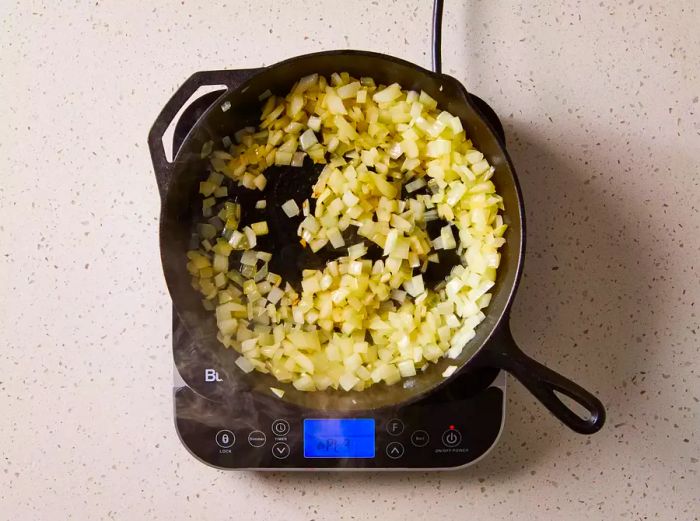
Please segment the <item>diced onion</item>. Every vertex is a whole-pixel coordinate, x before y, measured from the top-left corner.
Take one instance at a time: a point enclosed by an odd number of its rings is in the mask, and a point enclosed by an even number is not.
[[[342,248],[345,244],[343,238],[338,229],[334,227],[326,231],[327,236],[331,243],[334,248]]]
[[[240,356],[235,361],[236,365],[245,373],[249,373],[253,371],[255,367],[249,360],[249,359],[244,356]]]
[[[321,128],[321,120],[319,117],[315,116],[311,116],[308,120],[307,124],[309,128],[310,129],[315,132],[320,132]]]
[[[442,376],[445,378],[447,378],[454,374],[455,372],[458,368],[458,366],[452,365],[450,365],[443,371]]]
[[[397,82],[391,85],[373,95],[373,100],[377,103],[387,103],[396,99],[401,96],[401,87]]]
[[[260,190],[263,191],[267,183],[267,178],[263,175],[261,174],[256,177],[254,181],[254,185]]]
[[[425,186],[426,185],[426,181],[422,178],[418,178],[413,181],[406,184],[405,186],[406,190],[408,193],[412,193]]]
[[[308,129],[300,135],[299,141],[301,148],[305,151],[318,142],[316,135],[312,129]]]
[[[267,300],[273,304],[277,304],[284,295],[284,291],[282,290],[278,287],[273,287],[269,292],[267,295]]]
[[[245,127],[221,141],[226,150],[215,150],[213,141],[204,142],[200,155],[206,158],[210,172],[199,184],[204,220],[193,237],[187,257],[187,269],[205,307],[215,315],[220,343],[240,354],[235,363],[245,372],[262,371],[304,393],[322,390],[362,391],[375,384],[415,386],[416,376],[443,358],[458,358],[474,336],[491,298],[507,227],[501,214],[503,203],[491,179],[495,171],[481,152],[474,149],[458,117],[437,108],[437,101],[426,92],[405,91],[397,84],[379,85],[371,78],[355,78],[341,71],[327,78],[314,73],[300,79],[286,96],[273,96],[269,90],[260,95],[262,106],[259,127]],[[268,222],[242,213],[230,186],[262,191],[267,189],[266,169],[271,165],[301,167],[306,160],[317,164],[320,172],[311,196],[300,205],[292,198],[280,205],[288,219],[303,215],[296,233],[301,246],[315,253],[330,246],[338,256],[323,266],[302,270],[300,287],[294,287],[269,269],[287,260],[274,258],[281,253],[258,251],[258,237],[270,233]],[[441,283],[429,288],[423,277],[430,265],[440,263],[440,250],[454,250],[459,261]],[[428,235],[429,224],[440,219],[439,236]],[[445,379],[456,372],[458,365],[449,365],[442,373]],[[255,210],[267,209],[265,198],[255,202]],[[285,391],[271,386],[271,392],[281,398]],[[225,102],[220,108],[226,113],[232,106]]]
[[[291,166],[295,167],[299,167],[303,166],[304,159],[306,155],[305,153],[301,152],[295,152],[292,157]]]
[[[247,265],[252,266],[256,265],[258,259],[254,250],[247,250],[243,252],[240,263],[243,265]]]
[[[295,200],[291,199],[282,204],[281,208],[289,218],[299,215],[300,210]]]
[[[348,257],[353,260],[357,259],[365,255],[367,251],[366,247],[364,243],[360,243],[353,245],[348,248]]]
[[[269,231],[268,225],[266,221],[259,221],[261,222],[257,222],[250,225],[252,229],[256,236],[267,235]]]
[[[243,232],[250,248],[254,248],[257,244],[257,240],[256,235],[254,231],[251,227],[247,226],[243,228]]]

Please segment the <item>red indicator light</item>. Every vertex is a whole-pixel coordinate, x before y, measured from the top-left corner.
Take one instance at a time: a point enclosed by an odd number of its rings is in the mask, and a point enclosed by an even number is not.
[[[454,430],[455,428],[455,426],[454,425],[450,425],[449,428],[450,430]]]

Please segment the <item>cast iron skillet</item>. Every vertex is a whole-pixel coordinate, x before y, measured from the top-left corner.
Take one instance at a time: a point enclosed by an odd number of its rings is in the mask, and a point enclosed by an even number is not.
[[[480,367],[501,368],[513,375],[558,418],[577,433],[590,434],[597,432],[604,424],[605,412],[600,400],[577,384],[530,358],[518,348],[509,329],[508,314],[521,273],[525,241],[523,204],[514,168],[502,142],[475,105],[464,87],[452,77],[426,70],[411,63],[384,54],[342,50],[316,53],[293,58],[265,68],[242,71],[211,71],[195,73],[179,88],[160,113],[149,134],[149,146],[162,200],[160,223],[161,257],[167,284],[177,313],[196,343],[190,357],[213,356],[223,377],[223,394],[244,391],[269,393],[269,386],[285,388],[284,400],[309,408],[342,411],[359,411],[394,406],[413,401],[443,385],[448,380],[440,376],[448,365],[459,365],[458,374]],[[456,360],[442,360],[411,380],[408,385],[375,385],[362,392],[329,391],[306,393],[297,391],[290,385],[281,384],[271,376],[255,372],[246,375],[234,365],[235,354],[223,348],[216,340],[216,325],[212,313],[203,309],[200,296],[190,285],[190,277],[186,269],[186,254],[197,223],[201,221],[201,197],[198,193],[198,183],[206,176],[207,160],[199,157],[203,144],[211,140],[221,149],[221,139],[246,126],[256,126],[261,105],[257,97],[269,89],[272,93],[284,95],[300,77],[314,73],[328,75],[345,70],[355,77],[368,76],[383,84],[397,82],[407,89],[424,90],[438,101],[440,107],[460,117],[468,135],[496,170],[492,179],[505,204],[504,220],[508,225],[497,279],[485,320],[476,328],[476,334]],[[262,249],[272,252],[278,259],[277,270],[290,277],[301,265],[308,266],[318,262],[290,249],[284,231],[274,231],[280,225],[279,206],[291,196],[307,198],[315,170],[307,163],[300,172],[274,176],[265,193],[267,201],[266,218],[273,229]],[[226,89],[193,126],[171,163],[166,159],[162,137],[176,114],[200,86],[222,85]],[[582,418],[560,399],[557,393],[567,396],[589,412]],[[245,215],[250,192],[230,185],[229,191],[243,203]]]

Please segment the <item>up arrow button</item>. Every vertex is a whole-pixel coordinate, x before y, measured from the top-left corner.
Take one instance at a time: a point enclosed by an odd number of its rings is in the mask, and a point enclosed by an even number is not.
[[[386,453],[389,458],[393,459],[397,459],[403,456],[404,452],[404,447],[401,443],[397,442],[392,442],[387,445],[386,449]]]

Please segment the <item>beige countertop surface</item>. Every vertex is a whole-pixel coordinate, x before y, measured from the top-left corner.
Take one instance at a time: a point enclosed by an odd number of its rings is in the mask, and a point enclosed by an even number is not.
[[[256,67],[296,55],[325,49],[352,48],[385,52],[429,67],[429,1],[392,2],[176,1],[92,0],[88,2],[5,1],[0,4],[0,152],[5,160],[0,180],[0,520],[359,519],[403,520],[416,518],[494,520],[697,520],[700,516],[700,318],[700,165],[700,58],[699,7],[697,1],[446,1],[443,69],[490,102],[502,118],[524,194],[529,229],[524,277],[512,312],[512,331],[525,350],[599,394],[609,411],[606,427],[594,437],[577,436],[558,423],[517,383],[510,379],[505,429],[497,448],[475,466],[453,473],[242,473],[218,471],[195,461],[182,446],[173,428],[170,305],[160,266],[157,238],[159,202],[146,142],[148,129],[168,97],[195,70]]]

